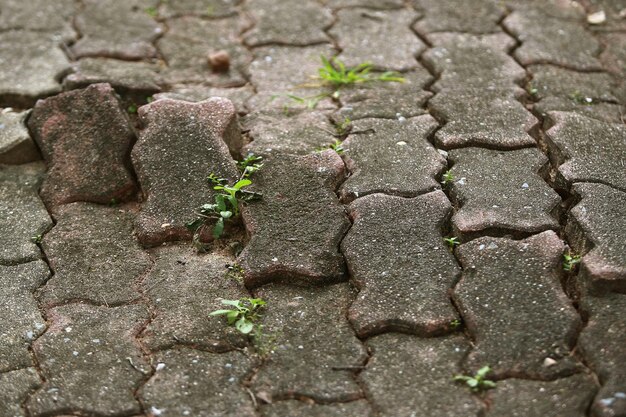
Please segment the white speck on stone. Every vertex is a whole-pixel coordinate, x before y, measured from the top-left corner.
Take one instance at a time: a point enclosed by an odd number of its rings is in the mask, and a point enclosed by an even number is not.
[[[299,349],[304,349],[303,345],[299,345],[298,348]]]
[[[74,351],[71,353],[75,356],[78,356],[79,354],[79,352],[78,351]]]
[[[273,59],[271,56],[265,56],[264,58],[265,62],[270,63],[274,60]]]
[[[557,361],[549,357],[548,357],[544,359],[543,364],[544,367],[549,367],[554,365],[557,364]]]
[[[620,399],[626,399],[626,393],[622,392],[618,392],[614,394],[614,397]]]
[[[38,330],[43,329],[45,326],[45,324],[41,323],[35,323],[35,328]]]
[[[165,368],[165,364],[163,363],[158,363],[156,366],[156,371],[160,371]]]
[[[522,186],[523,190],[524,189],[530,188],[529,187],[528,183],[523,183]]]
[[[153,406],[150,408],[150,412],[155,416],[163,415],[162,414],[164,410],[165,409],[159,409]]]
[[[162,225],[161,223],[161,228],[166,228],[171,226],[171,224],[169,223],[163,223]]]
[[[610,406],[615,402],[615,398],[611,397],[609,398],[605,398],[600,400],[600,403],[605,406]]]
[[[448,156],[448,152],[444,150],[440,149],[437,150],[439,154],[443,156],[445,158],[449,157]]]
[[[26,333],[26,337],[28,340],[32,340],[34,336],[34,333],[31,331],[27,331]]]
[[[463,177],[459,179],[456,183],[459,185],[465,185],[466,178],[464,177]]]
[[[606,20],[606,14],[603,9],[599,11],[594,13],[592,13],[587,16],[587,20],[589,24],[597,25],[600,24],[604,23]]]
[[[487,249],[494,249],[498,248],[497,244],[496,244],[493,242],[491,242],[487,247]]]
[[[480,246],[479,244],[479,250],[484,250],[485,248],[485,244],[481,244]]]
[[[400,141],[396,143],[396,145],[403,146],[407,145],[408,144],[404,141]]]
[[[272,260],[273,262],[277,262],[278,260],[278,258],[277,257],[273,257]]]
[[[67,331],[68,333],[72,331],[72,327],[68,327],[70,326],[67,327],[64,329],[66,333]]]

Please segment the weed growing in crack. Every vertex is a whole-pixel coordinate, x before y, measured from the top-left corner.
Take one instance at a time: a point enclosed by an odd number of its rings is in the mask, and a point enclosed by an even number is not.
[[[32,236],[30,240],[34,243],[36,244],[40,244],[42,241],[43,236],[41,234],[37,234],[39,235]]]
[[[233,264],[227,264],[226,267],[227,271],[225,275],[226,277],[227,278],[232,279],[240,283],[243,283],[244,278],[243,273],[243,269],[239,264],[235,263]]]
[[[463,322],[459,319],[455,319],[450,322],[450,328],[453,330],[455,330],[461,327],[462,323]]]
[[[335,142],[325,146],[316,149],[315,152],[322,152],[326,150],[331,149],[335,151],[336,153],[340,155],[344,153],[344,149],[342,146],[342,142],[339,140],[335,140]]]
[[[447,237],[445,238],[444,239],[445,244],[446,243],[449,248],[449,249],[453,250],[456,246],[460,245],[460,242],[458,237]]]
[[[484,366],[478,370],[474,376],[458,375],[454,376],[453,380],[456,382],[461,382],[465,384],[472,392],[477,393],[485,391],[491,389],[496,388],[496,382],[486,379],[486,376],[491,372],[491,368],[488,366]]]
[[[448,170],[443,174],[441,183],[444,187],[448,187],[449,186],[453,183],[455,179],[454,175],[451,170]]]
[[[584,105],[589,105],[596,104],[596,102],[592,99],[594,98],[588,97],[586,96],[579,91],[574,91],[574,92],[570,94],[570,98],[577,104]]]
[[[580,255],[577,255],[569,253],[567,254],[563,254],[563,270],[570,272],[574,270],[576,267],[576,265],[580,263],[582,259]]]
[[[275,332],[271,333],[265,332],[263,325],[257,325],[256,330],[253,337],[253,341],[256,353],[259,357],[263,358],[267,358],[272,353],[276,350],[278,344],[279,334]]]
[[[259,298],[245,298],[238,300],[230,300],[222,299],[221,303],[234,308],[228,309],[220,309],[209,313],[209,316],[218,316],[222,315],[226,316],[228,324],[235,327],[240,333],[247,335],[253,331],[260,316],[259,311],[266,305],[265,301]]]
[[[336,133],[335,134],[336,137],[343,137],[347,136],[350,132],[352,128],[352,122],[347,116],[343,121],[335,126]]]
[[[144,10],[146,14],[153,18],[156,18],[158,15],[159,14],[157,9],[158,8],[150,6],[152,7],[146,7]]]

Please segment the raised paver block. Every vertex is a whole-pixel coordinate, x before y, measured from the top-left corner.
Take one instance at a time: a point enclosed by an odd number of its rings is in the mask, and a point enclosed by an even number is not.
[[[0,373],[26,367],[33,366],[31,355],[28,349],[33,340],[43,333],[45,326],[45,322],[40,313],[32,293],[36,288],[43,284],[50,274],[46,263],[39,260],[28,263],[12,266],[0,266],[0,321],[3,325],[0,329]]]
[[[248,112],[248,110],[245,104],[255,93],[253,88],[250,84],[240,87],[225,88],[202,86],[190,84],[177,84],[169,88],[167,92],[159,93],[154,95],[153,99],[171,98],[169,99],[188,101],[194,102],[203,101],[213,97],[222,97],[231,101],[239,114]]]
[[[451,151],[448,156],[453,165],[451,171],[455,179],[451,186],[452,198],[460,208],[452,218],[453,234],[468,239],[484,234],[501,236],[506,234],[521,235],[541,232],[549,229],[558,230],[559,224],[555,216],[561,200],[558,194],[548,186],[539,173],[548,163],[548,159],[537,148],[530,148],[504,152],[479,148],[466,148]]]
[[[14,112],[10,108],[0,111],[0,164],[22,164],[42,159],[34,142],[31,138],[25,124],[25,121],[29,113],[27,112]]]
[[[348,207],[354,223],[341,245],[351,276],[360,292],[347,315],[360,338],[388,331],[398,331],[430,336],[449,331],[451,324],[458,316],[450,301],[448,293],[456,281],[460,272],[453,256],[445,246],[441,234],[442,227],[452,208],[444,193],[439,190],[411,199],[380,194],[374,194],[358,199]]]
[[[26,417],[26,413],[22,405],[29,395],[40,386],[40,379],[35,368],[26,368],[4,373],[0,373],[0,415],[8,417]]]
[[[191,239],[191,233],[184,225],[194,218],[194,211],[202,205],[213,201],[214,190],[206,177],[213,172],[220,178],[234,180],[239,177],[239,172],[229,153],[229,147],[234,154],[241,146],[241,138],[235,108],[227,99],[213,98],[199,103],[195,103],[166,99],[158,100],[139,109],[139,118],[143,125],[138,141],[132,151],[132,158],[143,193],[144,201],[137,223],[137,236],[144,245],[151,246],[174,240]]]
[[[47,0],[33,0],[26,2],[19,0],[3,0],[1,7],[0,20],[0,30],[17,29],[27,30],[46,33],[55,36],[61,35],[64,38],[68,39],[74,36],[74,31],[71,23],[72,17],[76,11],[77,2],[70,0],[60,0],[51,2]]]
[[[415,336],[391,333],[377,336],[368,340],[367,344],[373,353],[366,369],[360,374],[367,396],[379,412],[381,417],[410,417],[473,416],[478,415],[483,407],[479,400],[472,396],[467,388],[453,382],[452,377],[462,372],[459,364],[469,347],[467,341],[461,336],[450,336],[443,338],[419,338]]]
[[[338,245],[351,224],[335,194],[335,189],[346,173],[344,163],[334,151],[329,151],[303,156],[285,155],[265,163],[264,168],[254,175],[254,183],[263,195],[261,200],[251,202],[244,207],[242,213],[247,232],[252,238],[240,256],[239,262],[244,271],[246,285],[254,287],[274,280],[283,279],[291,282],[295,281],[319,283],[344,279],[344,262]]]
[[[137,299],[140,295],[136,290],[137,279],[152,265],[149,256],[142,249],[133,234],[135,213],[113,207],[100,206],[89,203],[72,203],[59,208],[55,214],[56,226],[43,237],[42,246],[54,275],[41,290],[40,299],[47,305],[64,303],[77,300],[87,301],[94,304],[117,305]]]
[[[573,373],[578,369],[578,363],[569,354],[582,321],[561,287],[559,276],[562,265],[563,243],[553,231],[547,231],[520,241],[501,238],[483,237],[461,245],[456,252],[464,270],[463,276],[453,293],[453,298],[475,343],[475,347],[465,362],[466,368],[473,371],[485,365],[491,366],[495,379],[513,377],[539,379],[551,379]]]
[[[177,0],[173,2],[161,2],[160,15],[167,18],[188,15],[196,15],[204,17],[212,17],[214,18],[230,16],[237,13],[236,6],[241,3],[241,0]]]
[[[48,170],[42,186],[40,194],[49,207],[79,201],[88,201],[107,204],[114,200],[118,201],[126,199],[134,193],[136,186],[128,166],[128,155],[134,136],[127,116],[120,106],[120,101],[109,84],[94,84],[84,89],[66,92],[47,99],[38,101],[28,121],[28,125],[48,165]]]
[[[468,2],[459,2],[459,3],[434,0],[413,0],[412,4],[415,8],[423,13],[424,17],[417,22],[414,26],[417,31],[424,34],[434,32],[458,32],[481,33],[489,33],[500,32],[499,21],[506,13],[506,9],[502,3],[496,0],[486,0],[472,3]]]
[[[345,403],[337,403],[325,405],[315,404],[309,404],[301,401],[293,400],[289,400],[261,406],[261,416],[264,417],[373,417],[373,411],[367,401],[363,400],[358,400]]]
[[[342,283],[337,285],[308,288],[274,284],[262,287],[255,295],[264,299],[267,303],[262,319],[263,333],[269,336],[274,335],[276,340],[267,360],[255,376],[252,382],[254,392],[260,397],[270,397],[272,401],[305,397],[324,403],[336,401],[343,402],[362,398],[362,393],[353,376],[354,370],[362,366],[367,358],[366,349],[356,337],[345,316],[345,312],[352,298],[353,294],[349,284]]]
[[[153,416],[213,416],[236,417],[255,417],[254,404],[242,385],[243,380],[252,370],[252,361],[240,352],[235,351],[219,354],[200,351],[186,348],[171,350],[159,353],[153,358],[158,370],[138,393],[146,410]]]
[[[429,142],[428,138],[439,125],[429,114],[404,120],[362,119],[352,123],[352,133],[342,144],[347,166],[352,174],[341,186],[339,192],[343,201],[349,202],[356,198],[375,193],[382,193],[408,197],[414,197],[441,187],[435,178],[446,167],[446,161]]]
[[[151,368],[135,340],[135,335],[148,319],[148,312],[142,304],[111,308],[77,304],[71,304],[48,310],[49,329],[33,343],[33,348],[45,381],[42,388],[29,398],[26,406],[31,415],[38,416],[58,415],[66,413],[108,416],[139,413],[140,407],[133,394]]]

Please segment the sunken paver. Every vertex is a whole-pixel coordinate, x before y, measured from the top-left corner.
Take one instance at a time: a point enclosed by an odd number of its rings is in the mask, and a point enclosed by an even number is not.
[[[379,119],[361,119],[351,125],[353,133],[342,144],[347,166],[352,174],[341,186],[339,192],[343,201],[349,202],[356,198],[375,193],[382,193],[410,197],[428,192],[440,187],[435,178],[446,166],[446,160],[435,149],[428,140],[429,135],[438,127],[438,123],[429,115],[424,115],[402,121]]]
[[[245,3],[245,8],[255,22],[254,26],[244,37],[246,44],[253,46],[272,44],[295,45],[308,45],[319,43],[330,42],[329,38],[324,31],[334,21],[330,10],[321,6],[319,2],[312,0],[293,0],[289,2],[277,2],[273,0],[250,0]]]
[[[490,33],[499,32],[500,28],[498,24],[499,20],[504,16],[506,9],[502,4],[496,0],[485,0],[477,2],[462,2],[458,3],[433,0],[413,0],[413,6],[425,16],[414,25],[417,31],[424,34],[434,32],[458,32],[481,33]]]
[[[329,32],[336,40],[341,51],[338,57],[348,68],[367,62],[379,69],[402,71],[410,70],[418,66],[417,57],[426,49],[426,45],[411,31],[410,26],[419,15],[411,10],[397,10],[381,11],[359,8],[347,8],[337,11],[337,21]],[[393,39],[394,47],[390,47],[390,39]]]
[[[71,26],[72,17],[76,11],[76,2],[72,0],[60,0],[51,2],[47,0],[32,0],[25,2],[18,0],[3,0],[1,7],[0,20],[0,30],[19,29],[41,32],[56,35],[61,35],[65,38],[69,38],[74,36],[74,31]]]
[[[15,112],[10,109],[5,109],[0,112],[0,164],[22,164],[42,159],[34,142],[31,138],[25,124],[25,121],[29,113],[27,112]]]
[[[186,102],[168,99],[158,100],[139,109],[139,117],[144,127],[139,133],[139,139],[132,151],[132,158],[144,197],[144,202],[137,220],[137,236],[144,245],[151,246],[174,240],[190,239],[192,234],[184,225],[194,218],[194,210],[213,200],[214,192],[206,177],[213,172],[220,178],[234,180],[239,177],[239,172],[229,153],[229,144],[234,151],[242,145],[235,107],[228,99],[214,98],[199,103]]]
[[[585,288],[594,291],[601,291],[609,289],[626,292],[626,256],[623,245],[626,238],[626,193],[602,184],[584,183],[578,183],[573,186],[573,192],[583,199],[570,211],[565,231],[574,253],[584,254],[579,275]]]
[[[369,417],[373,416],[373,412],[367,401],[361,400],[343,403],[337,403],[325,405],[315,404],[309,404],[301,401],[293,400],[288,400],[262,406],[261,409],[261,417]]]
[[[239,114],[248,112],[248,110],[245,104],[254,94],[254,89],[249,83],[242,87],[225,88],[201,86],[190,84],[178,84],[171,87],[168,92],[159,93],[153,96],[154,99],[171,98],[169,99],[188,101],[194,102],[203,101],[213,97],[221,97],[230,100],[234,105]]]
[[[452,377],[461,373],[460,362],[470,346],[462,336],[450,336],[443,338],[420,338],[409,335],[391,333],[370,338],[367,343],[372,355],[365,370],[360,374],[367,396],[379,412],[381,417],[405,417],[476,416],[482,408],[480,402],[472,396],[467,388],[453,382]]]
[[[162,2],[160,7],[159,14],[167,18],[188,15],[196,15],[204,17],[212,17],[214,18],[230,16],[236,14],[236,6],[241,3],[241,0],[177,0],[172,2]]]
[[[25,411],[22,405],[31,393],[40,387],[40,379],[35,368],[25,368],[5,373],[0,373],[0,415],[8,417],[26,417]]]
[[[219,299],[238,299],[249,296],[242,285],[226,275],[226,264],[233,263],[231,259],[216,254],[198,255],[192,246],[170,246],[154,249],[155,263],[142,284],[143,293],[148,297],[153,305],[154,317],[142,335],[145,345],[154,351],[170,348],[178,344],[197,346],[219,352],[245,346],[247,340],[232,327],[226,325],[226,321],[215,317],[210,318],[207,313],[224,308]]]
[[[76,300],[81,300],[96,304],[117,305],[139,298],[136,288],[138,278],[152,265],[149,256],[142,249],[133,234],[133,226],[136,215],[131,211],[87,203],[72,203],[59,208],[55,214],[56,226],[43,237],[42,246],[54,275],[41,290],[40,299],[47,305],[64,303]]]
[[[13,266],[0,266],[0,321],[2,325],[0,332],[0,373],[11,370],[33,366],[31,355],[28,349],[33,340],[43,333],[45,326],[45,322],[40,313],[32,293],[36,288],[43,284],[49,275],[48,267],[43,261],[40,260]]]
[[[607,123],[570,112],[550,112],[549,117],[552,126],[546,133],[546,144],[553,159],[552,163],[558,167],[556,181],[558,188],[567,189],[573,182],[598,182],[607,184],[622,190],[626,192],[626,172],[624,168],[626,151],[626,127],[623,125]]]
[[[451,151],[448,155],[449,160],[453,165],[451,171],[455,179],[451,185],[452,198],[460,208],[452,218],[453,234],[468,239],[482,234],[499,235],[511,234],[515,235],[535,233],[550,229],[558,230],[559,224],[553,215],[559,207],[560,197],[542,178],[539,173],[549,161],[536,147],[505,152],[478,148],[466,148]]]
[[[243,270],[246,286],[254,287],[278,279],[290,281],[319,283],[344,279],[344,262],[338,245],[351,224],[335,194],[335,189],[346,173],[344,163],[334,151],[329,151],[303,156],[286,155],[266,162],[262,170],[255,174],[253,181],[263,195],[261,200],[248,203],[242,212],[247,231],[252,238],[238,259]]]
[[[236,351],[218,354],[183,348],[178,350],[169,350],[155,355],[156,372],[138,393],[146,410],[153,416],[194,416],[255,417],[254,404],[242,385],[243,380],[252,370],[252,361],[242,353]]]
[[[108,416],[139,413],[140,407],[132,393],[150,371],[150,367],[134,339],[136,332],[148,321],[148,313],[145,307],[136,305],[111,308],[77,304],[72,304],[47,310],[50,326],[46,332],[32,344],[45,381],[42,388],[29,399],[26,405],[31,415],[37,416],[73,413]]]
[[[34,240],[52,227],[53,223],[43,203],[37,194],[45,168],[44,164],[40,162],[35,162],[29,164],[14,166],[6,166],[0,165],[0,264],[14,264],[26,262],[41,258],[41,253]]]
[[[584,297],[581,303],[581,309],[588,318],[588,323],[580,335],[577,347],[588,365],[597,375],[601,384],[601,388],[595,399],[591,408],[592,415],[600,417],[610,417],[626,415],[626,370],[623,365],[626,361],[626,345],[623,340],[626,333],[626,323],[623,319],[626,315],[626,295],[614,293],[601,298]]]
[[[348,316],[359,336],[364,337],[388,331],[400,331],[426,336],[440,334],[450,329],[451,324],[458,316],[450,301],[448,292],[458,278],[460,272],[453,256],[445,246],[440,232],[451,210],[451,206],[444,193],[440,190],[411,199],[375,194],[358,199],[350,205],[349,209],[354,223],[341,246],[353,280],[361,292],[350,308]]]
[[[47,99],[38,101],[28,121],[28,125],[48,165],[48,170],[42,186],[40,194],[48,206],[56,206],[77,201],[87,201],[105,204],[126,199],[134,193],[136,186],[127,164],[128,154],[134,135],[127,116],[120,106],[120,101],[109,84],[94,84],[84,89],[66,92]]]
[[[559,280],[564,244],[553,231],[547,231],[520,241],[501,238],[484,237],[462,245],[455,251],[464,269],[463,277],[453,292],[453,298],[475,342],[475,347],[465,362],[467,370],[474,371],[485,365],[491,365],[495,378],[517,377],[537,379],[549,379],[570,374],[579,367],[569,353],[581,323],[579,316],[562,289]]]
[[[353,377],[354,370],[362,366],[367,358],[366,349],[356,337],[344,315],[353,296],[350,286],[346,282],[335,285],[309,288],[272,284],[263,287],[255,295],[268,302],[262,318],[263,333],[276,339],[267,360],[252,380],[253,390],[259,398],[268,397],[273,401],[303,397],[310,398],[322,403],[338,401],[343,402],[357,399],[363,396]]]

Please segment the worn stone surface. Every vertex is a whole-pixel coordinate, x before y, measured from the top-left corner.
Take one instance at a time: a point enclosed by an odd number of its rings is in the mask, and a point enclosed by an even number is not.
[[[558,230],[559,224],[554,215],[561,200],[558,194],[548,186],[539,173],[549,161],[536,147],[505,152],[476,148],[466,148],[451,151],[448,156],[453,165],[451,171],[455,179],[451,185],[451,193],[454,201],[460,208],[452,218],[453,235],[471,238],[484,234],[495,235],[519,235],[535,233],[550,229]]]
[[[41,189],[41,196],[48,206],[54,206],[79,201],[88,201],[107,204],[114,200],[118,201],[126,199],[134,193],[136,186],[127,164],[128,154],[134,135],[127,116],[121,108],[120,102],[109,84],[95,84],[84,89],[71,91],[43,100],[38,101],[28,121],[28,125],[48,165],[48,170]]]
[[[167,18],[188,15],[196,15],[204,17],[223,17],[230,16],[236,13],[236,6],[241,3],[241,0],[178,0],[171,2],[162,2],[160,9],[160,15]]]
[[[161,69],[161,65],[144,62],[136,62],[124,61],[106,58],[85,58],[76,62],[73,66],[73,73],[68,75],[63,81],[64,87],[68,89],[84,88],[88,85],[98,83],[108,83],[118,91],[149,95],[161,90],[162,81],[158,73]]]
[[[22,164],[42,159],[34,142],[31,138],[25,124],[25,121],[29,113],[27,112],[14,112],[10,108],[0,111],[0,164]]]
[[[30,397],[26,405],[31,415],[56,415],[66,413],[77,413],[101,415],[113,415],[139,413],[140,406],[132,394],[144,378],[150,367],[134,340],[134,335],[148,319],[146,308],[140,305],[133,305],[111,308],[77,304],[71,304],[48,310],[49,329],[33,343],[33,348],[45,381],[42,388]]]
[[[196,103],[166,99],[158,100],[139,109],[139,117],[143,125],[138,141],[132,151],[132,158],[145,200],[138,218],[136,233],[143,245],[154,246],[166,241],[188,239],[192,236],[184,225],[194,218],[194,210],[202,205],[213,201],[214,192],[206,177],[213,172],[220,178],[234,180],[239,177],[239,172],[229,154],[229,146],[233,153],[242,146],[235,108],[230,101],[219,97]]]
[[[496,0],[488,0],[477,2],[444,2],[436,0],[413,0],[413,6],[425,16],[417,22],[414,27],[419,33],[444,32],[495,33],[493,32],[500,32],[500,28],[498,24],[499,20],[504,16],[506,9],[502,4]]]
[[[382,193],[407,197],[414,197],[440,187],[435,178],[446,166],[446,161],[429,142],[428,138],[439,125],[429,114],[404,120],[362,119],[352,124],[353,134],[349,135],[342,145],[347,166],[352,175],[341,185],[339,192],[343,201],[351,201],[356,198],[375,193]]]
[[[462,245],[456,251],[464,271],[463,276],[453,293],[453,298],[475,343],[475,347],[465,362],[466,369],[473,371],[485,365],[491,365],[495,379],[513,377],[539,379],[549,379],[570,374],[578,368],[576,361],[570,354],[581,320],[562,289],[559,280],[559,272],[562,268],[563,243],[552,230],[519,241],[501,238],[483,237]],[[554,363],[546,365],[545,358],[550,358]]]
[[[255,376],[252,383],[256,395],[261,397],[269,395],[272,401],[301,397],[310,398],[322,402],[338,401],[343,402],[357,399],[362,396],[360,389],[353,377],[353,371],[363,364],[368,356],[365,348],[355,336],[345,316],[347,309],[352,297],[352,291],[347,283],[329,286],[307,288],[274,284],[262,287],[256,294],[267,302],[267,307],[263,315],[263,332],[267,335],[275,335],[276,341],[268,359]]]
[[[290,281],[320,282],[335,281],[343,278],[344,268],[343,258],[339,252],[338,246],[350,223],[334,192],[339,181],[343,180],[345,167],[340,157],[333,150],[306,156],[284,156],[266,163],[261,171],[255,174],[254,183],[263,194],[262,199],[248,204],[242,212],[247,232],[252,238],[238,259],[244,271],[246,286],[256,286],[273,280],[282,279]]]
[[[361,198],[352,203],[349,208],[354,224],[341,245],[351,276],[360,292],[350,309],[348,316],[358,335],[364,337],[388,331],[400,331],[426,336],[440,334],[450,329],[451,322],[458,317],[450,301],[448,292],[458,278],[459,270],[453,256],[446,248],[441,236],[441,230],[451,210],[451,205],[442,191],[435,191],[412,199],[375,194]]]
[[[592,25],[589,28],[596,32],[613,31],[626,31],[626,22],[624,9],[626,9],[626,5],[620,0],[584,0],[580,2],[586,7],[588,13],[594,13],[602,10],[605,14],[606,19],[602,24]]]
[[[547,119],[550,112],[558,111],[559,112],[574,112],[586,117],[591,118],[610,123],[623,123],[624,113],[624,107],[617,104],[602,102],[594,102],[588,104],[583,101],[591,97],[577,96],[573,96],[574,98],[547,97],[534,104],[533,109],[534,112],[540,114],[542,118]]]
[[[26,2],[18,0],[4,0],[0,6],[0,30],[19,29],[41,32],[46,32],[47,34],[58,35],[69,38],[74,36],[74,32],[71,26],[71,19],[76,10],[76,2],[72,0],[60,0],[51,2],[47,0],[34,0]]]
[[[0,415],[11,417],[26,417],[25,411],[22,406],[28,395],[40,386],[40,379],[36,372],[35,368],[27,368],[5,373],[0,373]]]
[[[239,114],[248,112],[248,110],[245,104],[254,94],[254,90],[249,83],[242,87],[228,88],[213,87],[192,85],[179,84],[171,87],[168,92],[159,93],[154,95],[154,99],[171,98],[169,99],[188,101],[194,102],[203,101],[213,97],[222,97],[231,101]]]
[[[613,82],[609,74],[605,73],[584,73],[570,70],[551,65],[530,65],[527,70],[532,74],[532,79],[529,83],[532,88],[536,89],[535,97],[539,99],[552,96],[573,99],[578,97],[582,100],[589,98],[594,102],[604,101],[611,102],[617,101],[613,91]]]
[[[615,75],[623,77],[626,73],[626,34],[617,32],[604,34],[599,37],[604,47],[599,57],[605,69]]]
[[[289,400],[261,406],[261,417],[369,417],[373,416],[373,412],[366,400],[360,400],[344,403],[338,403],[325,405],[309,404],[305,402],[294,400]]]
[[[42,334],[45,328],[45,322],[40,313],[32,293],[36,288],[43,284],[49,275],[48,267],[43,261],[39,260],[14,266],[0,266],[0,320],[3,326],[0,330],[0,373],[22,368],[33,366],[31,355],[28,348],[32,341]]]
[[[322,0],[323,4],[334,9],[340,8],[351,7],[365,7],[375,9],[396,9],[404,7],[404,2],[401,0]]]

